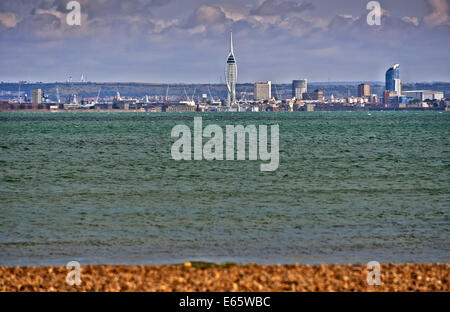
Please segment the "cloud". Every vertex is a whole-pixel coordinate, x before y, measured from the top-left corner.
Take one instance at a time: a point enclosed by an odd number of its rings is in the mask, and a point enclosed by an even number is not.
[[[126,1],[116,0],[79,0],[81,7],[81,26],[74,27],[66,24],[66,19],[68,11],[66,7],[68,1],[58,0],[36,0],[34,6],[29,5],[30,1],[19,0],[14,2],[8,0],[2,1],[0,8],[0,16],[5,16],[4,20],[11,26],[8,30],[0,23],[0,38],[20,39],[33,41],[38,40],[57,40],[66,41],[76,38],[89,40],[90,38],[101,37],[105,40],[114,40],[119,42],[143,35],[144,40],[149,33],[161,33],[165,29],[177,23],[175,19],[168,19],[154,18],[152,14],[152,8],[163,4],[163,2],[153,2],[146,0],[130,0]],[[17,23],[11,18],[11,14],[16,16]],[[3,13],[6,9],[16,13]],[[171,1],[165,1],[166,5]]]
[[[192,35],[208,32],[220,33],[225,31],[227,27],[233,23],[233,20],[229,19],[226,15],[224,11],[220,6],[208,5],[202,5],[197,8],[188,19],[178,25],[182,28],[187,29],[188,33]]]
[[[448,0],[426,0],[427,5],[429,9],[430,13],[423,18],[425,25],[433,27],[433,26],[446,25],[450,25],[449,20],[449,12],[450,8]]]
[[[294,16],[292,17],[288,17],[282,20],[277,26],[282,32],[288,33],[296,37],[303,37],[312,33],[326,30],[328,23],[325,19],[319,18],[310,18],[308,19]]]
[[[156,75],[166,75],[164,79],[179,79],[184,73],[176,68],[182,68],[186,74],[191,70],[201,77],[206,77],[211,70],[211,64],[217,64],[219,75],[223,75],[222,53],[226,54],[228,31],[232,29],[236,44],[236,53],[243,73],[257,72],[261,77],[275,74],[259,64],[269,61],[278,68],[288,71],[297,68],[306,74],[310,66],[312,75],[317,73],[311,63],[317,62],[322,72],[345,63],[340,69],[345,73],[348,67],[363,71],[366,65],[363,61],[395,63],[405,51],[415,50],[413,54],[404,58],[439,60],[440,64],[448,62],[448,56],[443,54],[448,43],[448,1],[432,0],[413,0],[427,2],[429,10],[400,12],[382,10],[382,26],[369,26],[366,21],[367,10],[364,5],[355,9],[332,0],[324,0],[311,3],[307,1],[284,0],[181,0],[177,2],[168,0],[80,0],[82,17],[81,27],[68,26],[66,22],[67,0],[0,0],[0,39],[3,49],[0,53],[0,68],[8,67],[12,60],[18,59],[25,64],[32,64],[37,57],[41,64],[53,64],[62,71],[73,71],[84,67],[96,72],[103,73],[120,68],[123,74],[129,74],[134,80],[134,72],[142,71],[143,78],[152,70]],[[18,75],[22,72],[45,73],[46,68],[27,67],[17,64]],[[441,49],[423,49],[423,46],[433,47],[438,44],[445,47]],[[412,0],[399,0],[406,6]],[[190,68],[195,63],[200,69]],[[91,78],[95,76],[86,72]]]
[[[9,12],[0,12],[0,24],[4,25],[7,28],[15,27],[18,23],[20,21],[17,16],[13,13]]]
[[[415,26],[419,26],[419,21],[417,17],[410,17],[406,16],[402,18],[402,22],[403,20],[404,22],[413,24]]]
[[[200,24],[208,26],[210,26],[218,24],[223,24],[227,19],[224,12],[222,11],[220,7],[205,5],[201,5],[195,12],[193,18],[196,24]]]
[[[298,3],[291,1],[285,1],[278,3],[274,0],[266,0],[258,6],[252,9],[250,12],[251,15],[262,16],[266,16],[283,15],[297,13],[302,13],[306,11],[314,9],[313,4],[309,3]]]
[[[169,28],[174,27],[180,24],[180,20],[178,19],[170,19],[172,20],[166,19],[161,19],[163,18],[157,19],[151,18],[150,21],[154,24],[153,31],[156,33],[160,33]]]
[[[254,3],[240,4],[232,2],[225,3],[214,0],[196,6],[189,16],[168,17],[154,14],[154,8],[171,4],[172,0],[80,0],[82,17],[82,26],[75,32],[73,28],[67,27],[65,21],[67,0],[36,0],[34,7],[28,0],[2,0],[0,4],[0,37],[5,30],[17,28],[20,33],[9,31],[10,35],[20,38],[36,36],[53,39],[67,37],[94,36],[98,34],[102,36],[129,37],[143,35],[142,39],[156,35],[162,40],[165,35],[169,40],[176,34],[194,35],[203,33],[218,34],[231,29],[245,32],[248,36],[253,32],[259,36],[266,35],[299,38],[319,33],[337,33],[348,31],[351,37],[363,37],[362,33],[375,31],[365,25],[365,12],[360,14],[339,14],[329,18],[320,17],[320,12],[315,12],[315,6],[309,2],[273,0],[265,0]],[[425,24],[433,26],[448,23],[448,3],[444,0],[426,0],[431,11],[423,19]],[[409,25],[416,27],[420,24],[418,18],[406,16],[401,18],[391,17],[389,12],[382,9],[382,27],[376,31],[381,32],[389,27],[396,27],[392,32],[403,29]],[[59,23],[52,19],[52,24],[44,26],[52,17],[39,17],[44,14],[53,15],[58,19]],[[192,0],[192,4],[202,0]]]

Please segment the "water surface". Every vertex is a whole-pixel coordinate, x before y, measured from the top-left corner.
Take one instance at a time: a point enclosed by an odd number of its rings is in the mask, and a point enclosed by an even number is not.
[[[142,264],[173,263],[189,260],[248,263],[366,263],[371,260],[382,262],[449,262],[450,258],[450,192],[450,112],[356,112],[312,112],[274,113],[0,113],[0,265],[63,265],[73,259],[85,264]],[[171,128],[177,124],[185,124],[193,128],[193,116],[202,116],[204,127],[208,124],[280,124],[280,165],[276,172],[260,172],[260,161],[174,161],[171,157]]]

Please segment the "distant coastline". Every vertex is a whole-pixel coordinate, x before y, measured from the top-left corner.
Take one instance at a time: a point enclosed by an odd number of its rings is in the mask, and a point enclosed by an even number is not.
[[[215,111],[198,111],[194,109],[185,110],[183,106],[175,105],[173,107],[173,111],[163,111],[162,106],[158,106],[147,109],[81,109],[50,109],[46,108],[38,109],[9,109],[1,108],[1,102],[0,104],[0,113],[175,113],[198,112],[217,112]],[[419,107],[413,108],[399,108],[373,107],[358,107],[342,106],[316,105],[314,111],[321,112],[346,111],[388,111],[450,111],[447,107],[428,108]],[[279,110],[277,111],[282,112],[290,113],[288,110]]]
[[[141,97],[146,95],[153,96],[165,96],[168,87],[169,89],[168,96],[174,99],[185,96],[184,88],[190,97],[194,91],[197,96],[203,93],[210,94],[216,98],[225,98],[227,93],[225,83],[157,83],[121,82],[24,82],[0,82],[0,100],[5,100],[6,93],[13,97],[17,97],[18,92],[31,94],[31,89],[41,88],[45,94],[52,96],[56,96],[56,89],[58,86],[60,95],[62,97],[75,93],[82,97],[96,97],[101,87],[100,97],[113,97],[118,91],[122,96]],[[336,97],[351,95],[357,96],[357,82],[309,82],[308,89],[313,90],[319,88],[324,89],[324,96],[328,97],[332,94]],[[415,83],[403,83],[403,90],[430,89],[444,92],[445,97],[450,97],[450,82],[419,82]],[[277,89],[280,97],[291,97],[292,87],[292,83],[277,83],[273,82],[272,86]],[[253,91],[253,83],[236,83],[236,92],[238,96],[242,93]],[[381,96],[384,90],[384,83],[380,82],[363,82],[370,85],[373,92]]]

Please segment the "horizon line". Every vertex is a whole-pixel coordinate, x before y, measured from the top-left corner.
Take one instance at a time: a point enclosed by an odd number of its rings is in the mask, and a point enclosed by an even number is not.
[[[225,85],[225,83],[213,82],[215,83],[199,82],[151,82],[129,81],[85,81],[87,82],[73,81],[70,82],[66,81],[29,81],[25,80],[19,81],[1,81],[0,79],[0,84],[143,84],[166,85]],[[385,81],[359,80],[355,80],[351,81],[347,80],[348,81],[312,81],[307,84],[334,84],[338,83],[345,84],[364,83],[385,84]],[[402,84],[423,83],[450,83],[450,81],[432,80],[434,81],[402,81]],[[271,81],[272,84],[292,84],[292,82],[276,82],[269,80],[262,81],[258,79],[258,82],[262,82]],[[257,81],[253,82],[245,82],[235,83],[238,85],[255,84]]]

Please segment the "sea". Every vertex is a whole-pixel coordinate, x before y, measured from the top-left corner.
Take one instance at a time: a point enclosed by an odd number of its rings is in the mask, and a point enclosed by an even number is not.
[[[171,264],[194,261],[272,264],[367,263],[374,260],[383,263],[450,263],[450,112],[426,111],[361,111],[357,112],[148,113],[142,112],[0,113],[0,266],[65,265],[71,260],[86,264]],[[194,117],[202,117],[203,125],[216,124],[225,129],[225,125],[279,125],[279,166],[276,171],[260,171],[261,160],[173,160],[170,149],[177,138],[170,137],[174,125],[186,125],[192,130]]]

